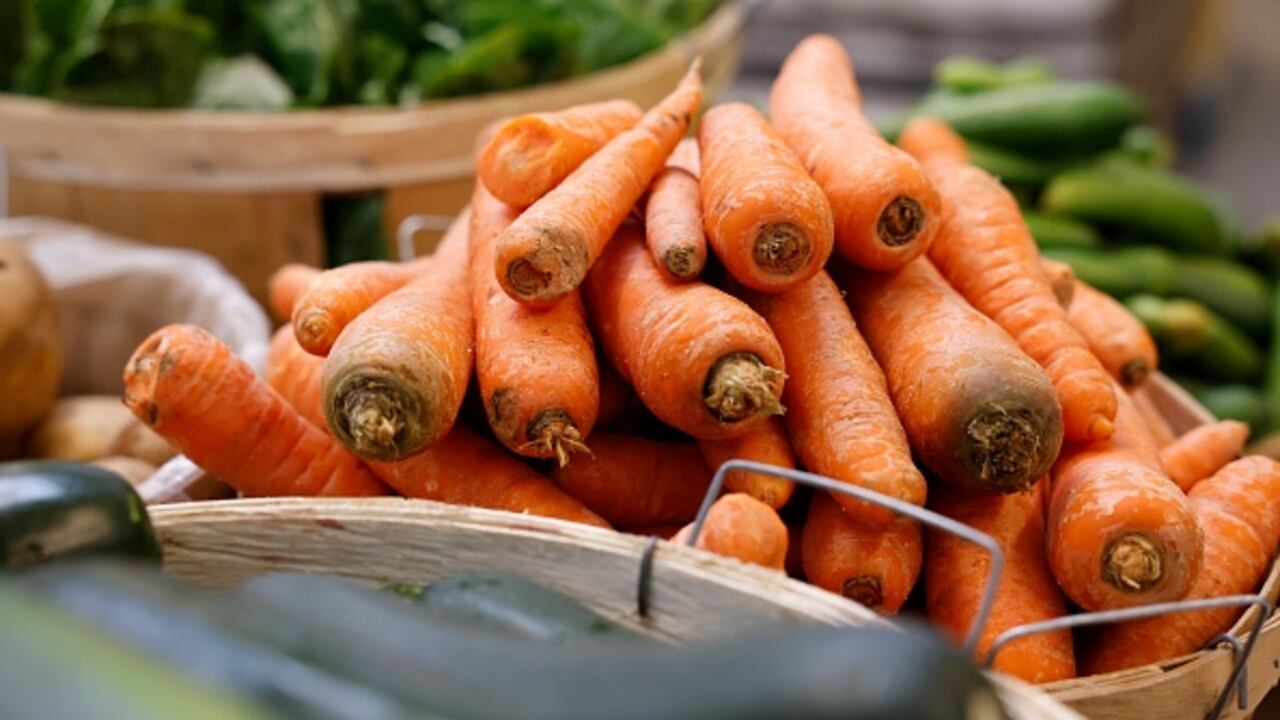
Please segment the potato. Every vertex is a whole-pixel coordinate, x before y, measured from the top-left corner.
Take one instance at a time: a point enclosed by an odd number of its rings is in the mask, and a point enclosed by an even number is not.
[[[121,435],[137,421],[118,396],[100,395],[86,395],[58,399],[52,411],[36,428],[29,439],[27,448],[29,457],[41,459],[53,459],[86,462],[116,454],[112,451]]]
[[[135,418],[134,422],[125,428],[108,451],[111,455],[125,456],[138,459],[157,467],[163,464],[178,454],[177,450],[147,425]]]
[[[136,487],[152,475],[155,471],[156,467],[144,461],[135,458],[122,456],[110,456],[93,461],[91,464],[118,474],[132,485]]]
[[[57,307],[48,284],[17,242],[0,236],[0,370],[0,456],[11,454],[18,447],[25,432],[49,412],[55,400],[63,366]]]

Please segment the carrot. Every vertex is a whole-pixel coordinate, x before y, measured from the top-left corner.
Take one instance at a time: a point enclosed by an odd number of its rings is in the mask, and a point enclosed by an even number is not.
[[[696,547],[724,556],[778,570],[783,570],[789,541],[787,529],[773,508],[744,493],[731,493],[718,498],[711,507],[696,542]],[[671,541],[677,543],[686,543],[694,527],[690,523],[680,530]]]
[[[1070,599],[1085,610],[1099,610],[1180,599],[1188,593],[1202,565],[1203,536],[1187,498],[1161,469],[1155,442],[1126,392],[1118,392],[1119,405],[1112,437],[1107,440],[1067,444],[1054,468],[1046,528],[1048,559],[1055,578]]]
[[[814,276],[825,264],[832,251],[834,229],[831,208],[822,191],[760,113],[745,103],[730,103],[714,107],[703,116],[698,133],[701,161],[701,199],[707,240],[730,274],[742,284],[760,291],[778,292],[793,287]]]
[[[1194,485],[1215,473],[1241,454],[1249,435],[1249,427],[1243,423],[1231,420],[1224,420],[1200,426],[1188,432],[1160,450],[1161,465],[1172,480],[1185,492],[1189,492]]]
[[[405,497],[434,500],[452,504],[480,507],[555,518],[608,528],[606,522],[575,499],[565,494],[547,478],[506,453],[501,448],[459,424],[424,451],[408,459],[395,462],[370,462],[369,466],[377,476]]]
[[[1158,448],[1164,448],[1174,441],[1177,437],[1168,421],[1154,403],[1142,386],[1130,392],[1130,398],[1146,426]]]
[[[624,379],[632,385],[643,402],[661,421],[698,438],[715,439],[740,436],[760,426],[768,416],[783,412],[779,404],[784,378],[783,354],[766,322],[741,301],[702,282],[674,283],[665,279],[649,255],[637,225],[624,224],[585,282],[585,297],[601,347]]]
[[[815,492],[802,533],[802,565],[809,583],[836,593],[886,615],[895,614],[906,600],[920,572],[922,561],[922,538],[918,522],[902,518],[884,528],[876,528],[858,521],[843,512],[840,505],[827,492]]]
[[[916,160],[884,141],[864,115],[851,61],[838,42],[828,35],[813,35],[800,42],[787,59],[773,85],[770,100],[770,115],[778,134],[792,149],[826,195],[833,211],[836,248],[845,259],[870,269],[883,270],[898,268],[925,251],[934,240],[941,211],[939,196]]]
[[[789,375],[782,399],[788,409],[785,419],[798,456],[809,470],[917,505],[925,503],[926,481],[913,462],[908,441],[891,399],[884,374],[859,331],[836,285],[824,271],[807,282],[777,295],[745,291],[742,296],[766,319],[783,349]],[[833,497],[850,514],[865,522],[882,526],[895,519],[891,511],[842,494]]]
[[[322,397],[327,422],[334,435],[351,450],[366,459],[390,461],[411,456],[445,435],[454,423],[470,377],[474,335],[469,287],[467,276],[469,220],[464,214],[450,227],[430,263],[413,281],[386,296],[345,327],[325,362]]]
[[[1197,599],[1254,592],[1266,577],[1275,548],[1280,539],[1280,518],[1274,510],[1280,499],[1280,463],[1262,456],[1251,456],[1233,462],[1194,486],[1188,498],[1205,533],[1203,569],[1186,598]],[[1117,671],[1195,652],[1219,634],[1228,630],[1240,615],[1240,609],[1226,608],[1168,615],[1106,626],[1092,636],[1081,657],[1081,669],[1089,674]]]
[[[633,436],[598,433],[593,438],[593,456],[575,455],[566,466],[554,468],[550,476],[561,488],[610,522],[618,526],[684,523],[693,519],[708,488],[712,474],[695,445],[689,443],[661,442]]]
[[[563,466],[570,452],[588,452],[584,439],[594,427],[599,407],[599,383],[594,347],[579,294],[575,290],[546,311],[535,311],[520,304],[504,294],[492,274],[493,241],[510,223],[517,214],[477,183],[471,205],[471,250],[470,281],[475,330],[475,371],[490,426],[499,440],[516,453],[532,457],[555,457]]]
[[[277,269],[268,280],[268,301],[273,314],[282,321],[290,320],[295,302],[307,289],[314,278],[321,274],[320,270],[308,265],[297,263],[289,263]]]
[[[1025,352],[1046,369],[1062,406],[1066,438],[1074,440],[1102,439],[1110,435],[1117,403],[1110,379],[1082,336],[1068,320],[1039,264],[1039,252],[1023,219],[1016,200],[995,177],[968,163],[962,140],[946,125],[928,117],[909,122],[899,141],[901,146],[923,162],[943,201],[938,238],[930,248],[929,258],[962,296],[1012,335]]]
[[[771,417],[764,425],[740,437],[718,440],[699,440],[698,444],[704,459],[713,471],[729,460],[740,459],[753,461],[790,469],[796,468],[796,463],[783,421],[776,417]],[[745,493],[776,510],[786,505],[794,490],[794,483],[775,476],[738,470],[729,473],[725,480],[725,486],[730,492]]]
[[[138,417],[202,468],[249,496],[298,495],[362,496],[386,494],[386,488],[346,450],[320,429],[311,425],[276,392],[255,376],[251,368],[211,334],[193,325],[177,324],[158,329],[137,348],[124,370],[125,405]]]
[[[498,238],[495,247],[495,273],[504,290],[515,300],[537,306],[548,306],[577,287],[680,140],[701,103],[700,61],[696,61],[672,93],[646,113],[635,127],[620,134],[584,162],[569,177],[532,205]]]
[[[1047,565],[1044,552],[1044,524],[1042,490],[1047,483],[1041,482],[1026,492],[1006,495],[964,494],[947,488],[931,494],[930,509],[991,536],[1001,546],[1005,560],[991,612],[978,640],[975,658],[984,659],[994,641],[1002,632],[1019,625],[1065,616],[1067,605]],[[927,613],[931,623],[959,644],[965,639],[977,614],[988,577],[990,559],[985,549],[947,533],[926,529],[926,551],[924,565]],[[1039,683],[1075,677],[1074,651],[1070,629],[1023,638],[1004,647],[995,658],[993,668],[1028,682]]]
[[[309,422],[327,433],[328,429],[323,411],[320,393],[324,359],[306,352],[297,342],[292,327],[284,326],[276,331],[270,343],[266,359],[265,378],[267,384],[277,392]]]
[[[1023,352],[1000,327],[967,304],[923,257],[895,272],[882,274],[849,270],[839,278],[862,333],[885,374],[890,395],[915,455],[944,481],[974,490],[1013,492],[1024,490],[1048,472],[1062,444],[1062,416],[1053,389],[1043,370]]]
[[[385,296],[401,288],[425,269],[433,259],[429,256],[407,263],[376,261],[353,263],[322,272],[307,287],[306,291],[298,297],[293,307],[292,324],[300,345],[309,352],[323,357],[328,354],[341,331],[358,316]]]
[[[1074,304],[1068,309],[1068,319],[1087,341],[1089,347],[1110,374],[1121,382],[1124,387],[1133,388],[1141,385],[1158,366],[1157,347],[1144,325],[1121,303],[1109,296],[1081,282],[1076,281]]]
[[[614,100],[574,106],[558,112],[525,114],[507,120],[496,127],[478,157],[476,172],[488,191],[505,203],[521,208],[529,206],[555,187],[588,158],[617,135],[635,126],[643,114],[642,109],[630,100]]]
[[[707,255],[700,195],[698,146],[693,139],[685,139],[679,143],[664,167],[653,181],[645,207],[646,242],[652,255],[660,270],[672,280],[689,280],[697,277],[704,268]]]
[[[1045,258],[1040,259],[1041,268],[1047,279],[1060,306],[1068,311],[1070,316],[1070,308],[1074,300],[1077,280],[1074,271],[1067,263]]]

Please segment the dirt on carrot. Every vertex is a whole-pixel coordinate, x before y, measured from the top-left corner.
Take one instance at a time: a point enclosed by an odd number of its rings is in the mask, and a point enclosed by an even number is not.
[[[691,280],[700,275],[706,263],[707,253],[698,176],[700,163],[697,144],[693,139],[685,139],[679,143],[664,167],[654,179],[645,206],[646,243],[660,270],[672,280]]]
[[[780,571],[784,568],[788,544],[788,530],[773,508],[744,493],[729,493],[717,499],[710,509],[696,543],[696,547],[721,555]],[[681,529],[671,540],[676,543],[687,543],[693,529],[691,524]]]
[[[1249,436],[1249,428],[1246,424],[1232,420],[1224,420],[1200,426],[1184,434],[1160,450],[1161,465],[1169,476],[1184,492],[1188,492],[1199,482],[1210,476],[1239,456],[1244,448]]]
[[[1155,342],[1143,324],[1123,304],[1107,295],[1081,282],[1076,282],[1075,301],[1068,312],[1068,319],[1086,340],[1091,350],[1111,375],[1125,387],[1131,389],[1140,386],[1158,367],[1158,357]]]
[[[844,512],[839,504],[826,492],[814,492],[802,535],[802,562],[805,575],[810,583],[859,603],[883,615],[895,615],[906,600],[920,572],[922,563],[922,537],[919,523],[903,518],[883,528],[876,528],[856,520]]]
[[[796,463],[785,426],[780,418],[775,416],[755,430],[739,437],[720,440],[699,440],[698,444],[703,456],[710,468],[714,471],[727,461],[737,459],[753,461],[788,469],[795,469]],[[744,493],[762,502],[775,510],[783,507],[792,496],[794,485],[791,481],[767,474],[737,470],[729,473],[725,480],[725,487],[732,492]]]

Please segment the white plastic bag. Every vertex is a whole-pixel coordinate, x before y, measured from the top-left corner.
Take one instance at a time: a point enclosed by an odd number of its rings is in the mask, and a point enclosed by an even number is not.
[[[122,394],[122,370],[137,346],[153,331],[170,323],[191,323],[207,329],[257,370],[262,371],[272,327],[264,312],[239,283],[209,256],[196,251],[135,244],[68,222],[39,218],[0,219],[0,234],[22,243],[53,289],[61,315],[63,345],[67,359],[61,394]],[[137,488],[147,502],[167,502],[187,499],[186,490],[204,474],[184,456],[178,456]]]

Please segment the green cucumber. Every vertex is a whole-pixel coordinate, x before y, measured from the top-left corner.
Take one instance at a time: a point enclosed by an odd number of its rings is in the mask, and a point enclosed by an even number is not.
[[[1143,167],[1118,157],[1109,157],[1095,163],[1067,170],[1050,180],[1040,198],[1041,209],[1051,213],[1070,216],[1087,222],[1100,224],[1135,236],[1140,239],[1180,251],[1223,256],[1234,251],[1232,233],[1219,202],[1181,178],[1159,168]]]
[[[1038,187],[1048,182],[1063,169],[1062,163],[1029,156],[978,141],[970,140],[967,144],[971,163],[994,175],[1006,185],[1024,187]]]
[[[934,82],[938,87],[957,94],[971,94],[1001,88],[1050,83],[1054,78],[1053,70],[1047,62],[1039,58],[1020,58],[1001,64],[967,56],[954,56],[943,60],[934,67],[933,74]]]
[[[1240,252],[1240,260],[1254,266],[1263,268],[1273,274],[1280,270],[1280,218],[1273,218],[1265,223],[1255,232],[1243,237]]]
[[[1280,430],[1280,284],[1274,291],[1271,302],[1273,326],[1270,349],[1264,381],[1262,397],[1268,413],[1266,429],[1270,431]]]
[[[1097,249],[1103,246],[1103,239],[1091,226],[1070,218],[1046,214],[1034,210],[1024,209],[1022,214],[1029,231],[1040,248],[1072,248]]]
[[[921,100],[914,108],[881,127],[881,131],[894,141],[910,117],[930,115],[947,123],[965,138],[1043,156],[1077,156],[1101,151],[1115,146],[1124,131],[1142,117],[1143,109],[1133,94],[1120,85],[1103,81],[1063,82],[994,89],[976,94],[934,93]]]
[[[1173,255],[1161,248],[1140,246],[1094,250],[1064,247],[1047,247],[1043,249],[1043,255],[1070,265],[1079,279],[1099,290],[1115,297],[1122,298],[1142,293],[1160,295],[1168,294],[1172,289],[1176,280],[1177,265]]]
[[[1263,371],[1263,354],[1244,333],[1200,303],[1183,299],[1165,299],[1149,295],[1137,295],[1127,300],[1126,305],[1144,324],[1160,347],[1162,357],[1193,371],[1200,376],[1227,382],[1253,382],[1259,380]]]
[[[1136,125],[1125,131],[1120,141],[1120,152],[1135,163],[1163,168],[1172,167],[1175,151],[1172,140],[1158,129],[1148,125]]]
[[[518,637],[561,645],[588,640],[642,640],[642,636],[592,611],[573,598],[512,575],[469,571],[425,586],[396,585],[389,589],[412,602],[425,612],[447,619],[468,622],[506,632]]]
[[[1173,285],[1169,294],[1185,297],[1200,302],[1255,338],[1266,338],[1270,332],[1272,317],[1271,287],[1263,275],[1251,268],[1227,259],[1208,257],[1188,257],[1177,258]]]
[[[107,470],[84,464],[54,461],[0,463],[0,569],[16,570],[40,564],[49,560],[95,554],[124,556],[159,561],[161,551],[143,502],[128,482]]]
[[[2,703],[5,717],[50,720],[174,720],[268,720],[277,716],[236,695],[223,693],[195,682],[169,666],[120,643],[95,628],[48,607],[41,599],[21,592],[8,583],[0,588],[0,675],[5,685]]]

